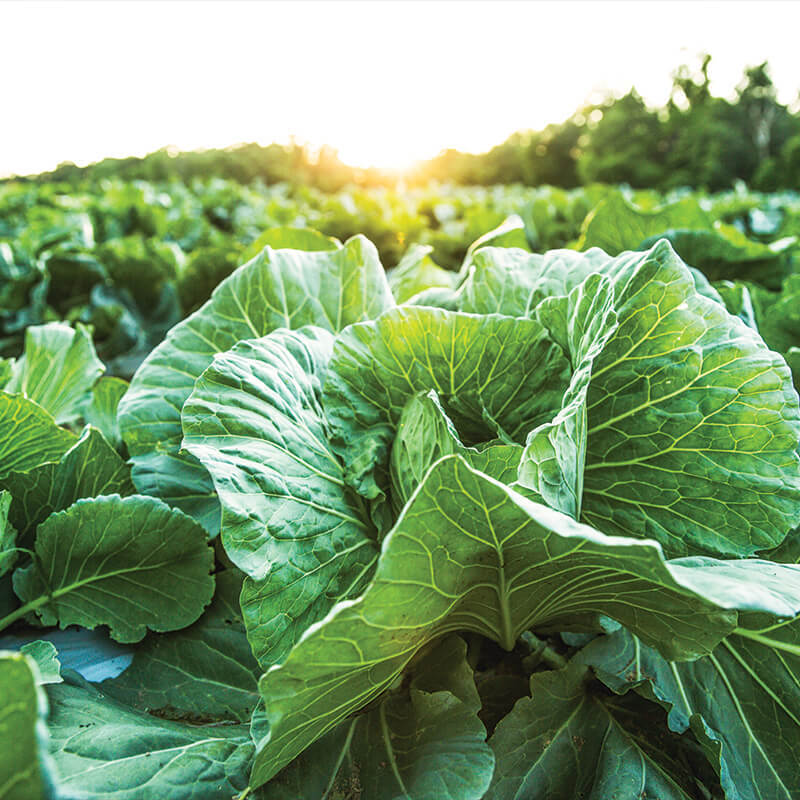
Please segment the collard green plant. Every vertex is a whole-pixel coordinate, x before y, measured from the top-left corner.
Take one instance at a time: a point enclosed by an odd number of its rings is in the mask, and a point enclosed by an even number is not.
[[[800,413],[789,370],[781,357],[767,349],[754,327],[726,310],[718,293],[663,240],[644,252],[558,251],[541,256],[505,246],[475,248],[441,309],[413,300],[340,328],[315,322],[240,340],[229,351],[213,355],[182,406],[183,446],[208,472],[222,507],[222,544],[245,576],[241,600],[245,631],[264,674],[258,683],[263,706],[254,716],[255,758],[249,786],[275,798],[287,791],[338,798],[354,787],[372,797],[433,798],[426,772],[441,771],[440,797],[512,797],[536,783],[542,798],[592,790],[611,797],[635,780],[653,791],[680,798],[727,792],[729,769],[698,726],[671,727],[657,706],[658,692],[603,696],[603,677],[585,653],[627,635],[679,670],[703,663],[735,639],[752,643],[800,613],[800,573],[794,563],[764,559],[800,523]],[[422,687],[419,665],[453,633],[467,638],[470,681],[480,700],[470,704],[449,685],[441,702]],[[429,761],[424,730],[440,724],[441,746],[454,766],[482,725],[493,754],[492,766],[475,752],[472,782],[447,784],[448,766]],[[514,777],[526,765],[560,758],[548,730],[574,718],[570,741],[587,741],[571,769],[560,768],[548,783]],[[500,702],[488,691],[502,662],[516,694]],[[458,701],[461,723],[425,722]],[[662,733],[648,738],[647,714],[661,716]],[[525,641],[541,642],[535,652],[521,652]],[[778,749],[769,758],[789,758]]]

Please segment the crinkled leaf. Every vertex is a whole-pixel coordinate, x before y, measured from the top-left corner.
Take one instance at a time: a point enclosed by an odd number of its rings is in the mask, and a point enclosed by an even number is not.
[[[615,310],[619,321],[617,330],[595,360],[587,398],[587,447],[583,501],[583,520],[609,533],[657,538],[671,556],[702,552],[744,556],[776,545],[797,521],[800,492],[800,463],[796,451],[800,430],[797,396],[784,361],[765,347],[759,336],[718,304],[696,293],[689,273],[666,241],[647,253],[622,255],[614,263]]]
[[[56,796],[53,782],[52,765],[47,755],[47,728],[45,722],[47,704],[34,663],[25,654],[0,651],[0,696],[2,703],[0,710],[0,799],[5,800],[54,800]]]
[[[538,491],[551,491],[549,502],[567,510],[579,505],[571,495],[581,496],[584,520],[609,533],[657,538],[673,556],[701,552],[743,555],[774,546],[797,521],[799,470],[795,451],[800,433],[795,396],[782,360],[765,348],[757,333],[726,313],[720,303],[699,293],[696,279],[664,241],[645,254],[630,253],[605,261],[597,251],[561,257],[559,252],[513,264],[489,250],[481,251],[472,278],[478,277],[481,255],[486,261],[486,274],[492,276],[493,265],[523,292],[516,301],[512,284],[496,290],[495,299],[472,310],[485,312],[500,309],[535,314],[565,348],[577,370],[559,416],[542,430],[557,441],[536,437],[537,456],[553,473],[539,487],[540,475],[523,475],[523,483]],[[544,315],[565,304],[572,282],[594,268],[612,281],[618,327],[594,356],[590,384],[581,386],[579,343],[563,333],[565,314],[554,320]],[[580,489],[579,434],[583,402],[577,389],[586,391],[586,452],[582,498]],[[573,307],[570,313],[584,312],[592,326],[600,326],[600,297],[594,309],[587,296],[584,308]],[[531,308],[542,292],[551,295]],[[568,470],[574,478],[561,480]]]
[[[51,709],[48,726],[51,740],[51,751],[59,774],[59,787],[86,800],[141,800],[145,798],[169,798],[173,800],[228,800],[243,790],[247,782],[246,775],[253,749],[246,727],[241,725],[196,726],[164,720],[134,710],[100,692],[74,674],[65,675],[65,683],[47,688]]]
[[[307,746],[388,689],[423,645],[448,631],[470,630],[492,638],[509,650],[521,632],[533,627],[551,630],[586,629],[600,612],[626,625],[671,657],[693,658],[710,651],[736,624],[736,607],[781,616],[800,608],[800,571],[763,562],[742,562],[719,571],[714,560],[675,566],[666,563],[656,543],[605,536],[545,506],[531,503],[511,489],[471,469],[458,455],[442,459],[434,466],[384,543],[376,576],[360,599],[339,603],[325,619],[307,632],[282,665],[271,668],[259,682],[271,731],[257,753],[252,780],[256,786],[268,780]]]
[[[400,797],[413,800],[477,800],[483,797],[492,775],[494,758],[486,743],[486,733],[476,714],[480,705],[471,670],[465,661],[466,647],[457,636],[444,640],[415,664],[409,686],[387,696],[366,713],[343,722],[307,749],[262,790],[263,800],[283,800],[288,797],[321,798],[348,796],[348,792],[358,792],[375,800],[394,800]]]
[[[25,471],[50,461],[57,461],[75,442],[77,437],[72,433],[57,426],[52,416],[35,403],[18,394],[11,394],[0,391],[0,476],[4,476],[13,471]]]
[[[500,313],[515,316],[530,316],[538,304],[547,297],[566,295],[593,273],[602,273],[613,279],[624,265],[596,246],[584,252],[569,250],[552,250],[543,255],[526,253],[520,250],[488,248],[476,254],[468,276],[459,293],[459,310],[475,313]],[[699,270],[688,267],[696,291],[711,300],[723,303],[719,294]]]
[[[21,393],[50,413],[59,424],[71,422],[80,416],[82,407],[89,398],[92,386],[104,371],[104,365],[97,357],[89,330],[79,323],[75,329],[63,323],[54,322],[39,326],[33,326],[26,329],[24,355],[14,363],[12,378],[5,387],[6,391]]]
[[[243,575],[230,569],[216,574],[216,592],[212,604],[195,624],[183,630],[165,634],[151,634],[136,648],[132,664],[118,676],[102,683],[102,691],[135,708],[170,718],[195,722],[229,720],[247,722],[259,699],[257,684],[259,670],[250,648],[242,620],[239,599]]]
[[[521,443],[529,430],[555,413],[568,380],[569,366],[562,352],[538,322],[497,316],[482,317],[429,308],[399,307],[383,314],[377,321],[352,326],[337,337],[324,388],[324,404],[331,430],[331,443],[346,465],[346,481],[367,498],[383,500],[388,489],[388,462],[392,443],[406,403],[414,394],[435,390],[462,440],[466,445],[494,439],[499,432]]]
[[[661,800],[690,800],[695,796],[692,776],[680,758],[680,739],[665,728],[658,730],[658,717],[632,714],[630,709],[609,701],[589,686],[590,676],[585,666],[574,664],[563,670],[540,672],[531,676],[531,697],[520,699],[509,715],[499,723],[490,741],[497,763],[491,787],[485,800],[565,800],[575,798],[590,800],[608,800],[612,798],[657,798]]]
[[[185,447],[207,468],[213,478],[223,508],[222,539],[230,559],[253,579],[246,582],[242,600],[249,637],[260,662],[265,665],[280,661],[309,625],[322,618],[336,601],[360,593],[371,574],[377,557],[376,539],[362,500],[344,484],[344,467],[329,444],[321,401],[322,385],[332,346],[332,336],[324,329],[309,327],[296,332],[280,330],[264,338],[240,342],[230,352],[217,356],[198,381],[183,410]]]
[[[351,323],[375,317],[394,303],[374,246],[359,235],[334,251],[311,252],[266,249],[219,284],[208,303],[172,329],[164,342],[156,348],[137,371],[119,407],[119,424],[132,458],[134,483],[141,492],[163,498],[198,519],[213,535],[219,531],[219,506],[209,474],[193,456],[181,452],[181,409],[201,373],[211,364],[214,354],[231,349],[239,340],[263,336],[282,326],[294,329],[310,324],[337,331]]]
[[[0,485],[9,491],[13,497],[9,517],[19,532],[21,543],[30,548],[36,527],[53,512],[64,510],[79,499],[108,494],[130,495],[135,491],[130,478],[130,469],[97,429],[87,426],[78,440],[59,460],[43,464],[25,472],[12,472],[0,479]]]
[[[142,639],[147,630],[166,631],[182,628],[196,620],[213,595],[214,580],[210,573],[213,563],[213,550],[207,545],[205,533],[191,518],[156,499],[136,495],[126,498],[113,495],[98,498],[79,500],[67,510],[53,514],[39,526],[35,544],[35,563],[14,573],[14,589],[25,604],[32,604],[44,624],[66,626],[76,624],[89,628],[107,624],[114,639],[123,642],[133,642]]]

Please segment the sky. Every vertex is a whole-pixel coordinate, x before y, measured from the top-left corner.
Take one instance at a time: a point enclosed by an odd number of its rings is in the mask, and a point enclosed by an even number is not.
[[[711,52],[712,92],[730,97],[746,66],[769,60],[781,101],[794,103],[800,89],[797,31],[800,27],[800,2],[751,1],[543,2],[438,2],[374,0],[370,2],[156,2],[38,2],[0,2],[0,175],[25,174],[51,169],[64,160],[84,164],[110,156],[142,155],[168,145],[182,150],[229,146],[241,142],[299,141],[334,146],[347,164],[401,169],[450,147],[471,152],[483,152],[518,130],[537,129],[566,118],[584,102],[608,92],[623,93],[634,84],[649,104],[658,106],[668,99],[672,72],[681,62],[696,64],[699,52]]]

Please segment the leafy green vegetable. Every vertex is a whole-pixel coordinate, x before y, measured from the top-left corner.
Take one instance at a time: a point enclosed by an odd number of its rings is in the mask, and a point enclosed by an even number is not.
[[[797,522],[798,463],[795,448],[800,430],[795,394],[783,359],[767,350],[757,333],[729,315],[721,304],[699,293],[694,279],[666,241],[643,253],[629,253],[608,261],[587,253],[588,262],[553,258],[519,263],[509,272],[507,258],[499,257],[497,266],[505,281],[526,289],[542,281],[552,289],[533,309],[514,291],[498,295],[502,305],[482,311],[530,310],[568,354],[575,370],[558,419],[530,437],[528,454],[535,458],[523,468],[521,481],[536,491],[553,491],[570,514],[579,505],[575,498],[580,495],[583,521],[611,534],[654,537],[671,556],[704,553],[745,556],[777,544]],[[607,276],[613,288],[613,315],[596,293],[607,294],[606,284],[590,277],[571,285],[590,269]],[[588,362],[582,351],[582,329],[591,327],[597,343]],[[567,290],[585,295],[582,308],[557,294],[558,281]],[[541,480],[533,471],[537,458],[555,471]],[[556,454],[543,435],[566,439]],[[586,436],[576,434],[586,413]],[[575,477],[583,478],[582,490]]]
[[[657,797],[684,800],[789,800],[796,796],[800,707],[800,408],[791,378],[800,386],[797,266],[800,204],[794,195],[660,193],[599,185],[567,191],[543,187],[347,189],[334,196],[306,188],[195,179],[128,182],[104,175],[98,184],[3,183],[0,187],[0,623],[4,646],[23,650],[0,659],[0,683],[12,701],[0,744],[6,753],[0,795],[25,797],[379,800],[470,800]],[[152,174],[173,174],[172,159],[163,153]],[[46,724],[57,769],[47,763]],[[92,687],[69,667],[103,682]]]
[[[14,572],[14,589],[25,605],[10,616],[16,618],[34,610],[47,626],[59,623],[62,628],[75,623],[91,629],[99,624],[108,625],[112,636],[120,642],[140,641],[147,629],[158,631],[176,630],[196,620],[213,595],[212,554],[202,529],[187,516],[155,499],[135,495],[127,498],[112,495],[78,501],[66,510],[52,515],[38,527],[34,564]],[[0,623],[3,628],[13,620],[6,616]]]
[[[331,444],[346,466],[345,481],[364,497],[379,501],[374,516],[383,530],[389,528],[385,507],[388,488],[389,451],[406,402],[419,392],[435,389],[465,444],[483,442],[501,435],[506,440],[524,441],[525,433],[556,410],[568,379],[568,364],[562,352],[538,322],[497,316],[476,316],[428,308],[400,307],[382,314],[375,322],[351,326],[336,339],[324,389],[324,403],[331,432]]]

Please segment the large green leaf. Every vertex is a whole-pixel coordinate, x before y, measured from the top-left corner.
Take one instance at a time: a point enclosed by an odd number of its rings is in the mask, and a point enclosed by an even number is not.
[[[351,796],[350,791],[375,800],[478,800],[483,797],[492,777],[494,758],[486,742],[486,732],[477,715],[480,705],[471,670],[466,662],[466,648],[463,641],[454,636],[442,641],[415,664],[407,686],[386,695],[376,705],[363,714],[344,721],[305,751],[262,790],[263,800],[284,800],[288,798],[318,798],[324,800]]]
[[[370,576],[377,558],[376,538],[361,498],[345,485],[343,465],[328,443],[326,423],[321,404],[322,385],[334,338],[324,329],[310,327],[294,332],[281,329],[261,339],[241,341],[229,352],[218,356],[199,379],[184,407],[184,446],[209,470],[222,505],[222,540],[230,559],[253,579],[246,582],[242,602],[251,642],[261,663],[266,665],[281,660],[309,625],[322,618],[336,601],[359,593]]]
[[[75,329],[63,323],[55,322],[40,326],[33,326],[26,329],[24,354],[14,364],[12,377],[4,389],[9,392],[18,392],[39,405],[52,415],[58,424],[73,421],[80,416],[83,405],[89,400],[92,386],[104,371],[104,365],[97,357],[89,330],[79,323]]]
[[[76,435],[57,426],[52,416],[35,403],[18,394],[10,394],[0,390],[0,476],[4,476],[13,471],[25,471],[50,461],[56,461],[76,442]]]
[[[147,800],[161,798],[172,800],[229,800],[244,789],[249,762],[253,749],[246,726],[240,725],[201,726],[178,723],[133,710],[102,693],[76,675],[67,673],[63,684],[48,687],[51,710],[49,721],[51,750],[58,772],[60,789],[86,800]]]
[[[616,259],[613,277],[618,328],[594,362],[587,400],[587,448],[583,500],[583,520],[607,532],[656,538],[672,556],[702,552],[744,556],[776,545],[797,522],[800,493],[800,463],[796,451],[800,434],[800,414],[789,371],[782,358],[767,350],[759,336],[719,304],[696,293],[691,276],[667,242],[662,242],[645,254],[627,254]]]
[[[127,498],[111,495],[98,498],[80,500],[64,511],[50,515],[37,531],[34,563],[14,573],[14,589],[25,604],[21,610],[36,611],[44,624],[66,626],[76,624],[89,628],[107,624],[113,638],[125,643],[142,639],[147,630],[166,631],[182,628],[196,620],[213,595],[214,581],[210,574],[213,563],[213,550],[207,545],[205,533],[192,519],[156,499],[135,495]]]
[[[336,250],[316,252],[266,249],[222,282],[205,305],[171,330],[165,341],[154,350],[137,371],[119,407],[119,424],[132,458],[134,483],[141,492],[162,498],[193,515],[214,535],[219,529],[219,506],[209,475],[193,456],[181,452],[181,410],[202,371],[211,364],[214,354],[231,349],[240,340],[263,336],[280,327],[295,329],[311,323],[335,332],[351,323],[373,318],[394,303],[374,246],[359,235]]]
[[[150,634],[136,649],[132,664],[117,677],[103,681],[101,687],[104,692],[133,707],[149,713],[191,722],[231,720],[247,722],[259,699],[257,680],[260,673],[250,648],[242,620],[239,599],[243,576],[236,570],[229,569],[216,574],[216,592],[212,604],[195,624],[183,630],[165,634]]]
[[[87,426],[76,443],[57,461],[48,462],[25,472],[11,472],[0,479],[0,485],[11,493],[13,497],[9,517],[17,529],[22,543],[27,547],[31,546],[35,528],[53,512],[64,510],[78,499],[94,497],[105,494],[131,495],[135,491],[130,478],[130,469],[97,429]]]
[[[492,638],[509,650],[521,632],[530,628],[550,630],[587,629],[599,612],[625,624],[670,657],[693,658],[708,652],[736,625],[736,608],[746,608],[781,617],[800,609],[800,570],[767,562],[716,562],[709,559],[674,566],[666,563],[656,543],[608,537],[545,506],[532,503],[509,488],[471,469],[460,456],[449,456],[435,464],[384,543],[376,576],[360,599],[339,603],[324,621],[307,632],[282,665],[271,668],[260,681],[270,728],[257,753],[252,779],[254,786],[265,782],[314,741],[389,688],[423,645],[452,630],[469,630]]]
[[[640,714],[630,713],[633,709],[612,701],[593,689],[587,666],[572,663],[567,669],[534,673],[530,680],[531,697],[522,698],[498,725],[489,742],[496,756],[496,770],[485,800],[572,800],[577,797],[592,800],[655,798],[662,800],[691,800],[695,797],[693,777],[680,757],[680,738],[666,730],[666,720],[660,733],[657,727],[660,721],[651,708],[637,709]]]
[[[47,729],[45,722],[47,703],[43,692],[39,687],[38,671],[32,661],[23,654],[0,651],[0,696],[2,703],[0,710],[0,799],[5,800],[49,800],[56,797],[53,783],[52,766],[47,755]]]
[[[529,453],[553,472],[546,477],[523,473],[522,482],[539,492],[551,491],[548,501],[570,511],[581,504],[585,521],[609,533],[651,537],[661,542],[672,556],[700,552],[743,556],[775,545],[798,520],[800,468],[796,451],[800,428],[796,397],[784,361],[766,349],[757,333],[727,313],[721,303],[700,293],[697,280],[665,241],[645,253],[627,253],[610,260],[595,250],[581,255],[549,254],[539,260],[481,250],[472,279],[477,279],[482,262],[486,278],[464,297],[482,301],[470,309],[481,312],[499,310],[535,315],[564,348],[577,371],[558,416],[534,436]],[[587,294],[592,271],[605,275],[612,282],[617,329],[601,324],[605,314],[597,280]],[[581,337],[567,334],[567,325],[592,328],[598,336],[589,362],[581,359]],[[580,470],[578,433],[584,404],[586,416],[585,469]],[[478,289],[497,276],[500,283],[490,298]],[[568,302],[570,291],[585,294],[582,308]],[[583,321],[567,317],[581,313]]]
[[[691,663],[672,663],[625,631],[600,638],[587,647],[579,658],[595,668],[602,679],[615,691],[623,692],[632,687],[660,701],[670,710],[669,718],[671,729],[681,733],[690,727],[706,745],[709,758],[718,771],[727,800],[791,800],[800,794],[800,617],[762,625],[759,629],[740,628],[730,635],[708,656]]]
[[[367,498],[383,500],[388,489],[388,463],[390,450],[405,404],[417,393],[435,390],[465,444],[493,440],[499,433],[521,443],[530,429],[555,413],[568,382],[569,366],[561,350],[537,321],[497,316],[479,316],[429,308],[400,307],[384,313],[377,321],[352,326],[337,337],[325,384],[324,405],[331,428],[331,443],[346,465],[346,481]]]

